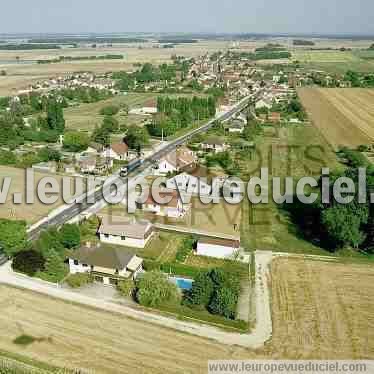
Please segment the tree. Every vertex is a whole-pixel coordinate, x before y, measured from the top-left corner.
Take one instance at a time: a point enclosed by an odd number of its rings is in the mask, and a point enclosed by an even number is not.
[[[129,127],[127,132],[126,135],[125,140],[130,149],[140,149],[142,148],[149,143],[149,136],[145,128],[134,125]]]
[[[45,258],[48,258],[51,252],[54,251],[62,256],[64,252],[64,247],[61,242],[60,233],[56,227],[52,227],[47,230],[42,232],[37,240],[34,244],[35,248],[42,253]]]
[[[179,291],[176,285],[170,282],[164,274],[156,271],[152,271],[144,274],[138,283],[137,298],[140,304],[145,306],[152,307],[157,307],[164,304],[175,304],[179,303],[181,296]]]
[[[209,305],[209,310],[214,314],[218,314],[223,316],[229,319],[235,319],[236,313],[236,307],[238,299],[238,295],[234,294],[231,289],[227,287],[223,287],[215,290],[211,303]]]
[[[26,221],[12,221],[4,219],[0,219],[0,248],[3,249],[7,256],[12,257],[17,253],[26,248],[27,242]]]
[[[110,131],[108,131],[108,129],[103,126],[96,126],[93,132],[92,136],[92,140],[96,142],[105,146],[106,147],[110,145]]]
[[[58,162],[60,161],[62,157],[61,153],[57,150],[47,147],[46,147],[38,151],[38,156],[43,162],[50,161],[54,161]]]
[[[336,246],[351,246],[357,249],[364,241],[366,236],[362,229],[362,225],[367,222],[368,214],[366,216],[360,216],[357,211],[352,209],[348,206],[344,205],[336,205],[336,206],[329,208],[322,212],[322,222],[325,226],[331,239],[333,240]]]
[[[80,244],[80,231],[78,225],[72,224],[66,224],[62,226],[62,227],[59,234],[60,234],[60,241],[65,248],[71,249],[79,246]]]
[[[38,271],[43,271],[45,264],[45,260],[41,253],[34,250],[29,250],[25,251],[20,251],[14,258],[12,264],[12,268],[16,271],[26,274],[30,276],[34,276]]]
[[[53,282],[57,282],[63,279],[67,272],[67,270],[64,264],[63,259],[56,251],[52,250],[51,250],[45,263],[45,270],[43,271],[44,277],[42,277],[48,280]]]
[[[192,287],[190,296],[192,304],[198,305],[202,305],[206,307],[208,306],[212,296],[214,289],[214,285],[212,280],[210,276],[210,272],[199,272],[195,278]]]
[[[50,129],[58,131],[61,135],[64,131],[65,125],[65,121],[63,113],[63,107],[61,102],[54,98],[54,99],[49,100],[47,104],[47,122]]]
[[[111,116],[116,115],[119,111],[119,107],[114,105],[109,105],[104,107],[100,110],[100,114],[106,116]]]
[[[64,139],[63,146],[66,150],[73,152],[79,152],[87,149],[89,143],[89,139],[87,135],[84,133],[76,131],[70,131],[64,135]]]

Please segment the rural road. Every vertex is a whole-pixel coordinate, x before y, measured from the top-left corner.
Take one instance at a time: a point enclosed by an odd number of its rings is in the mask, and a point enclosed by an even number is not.
[[[194,322],[183,321],[136,309],[126,306],[98,299],[60,288],[56,285],[15,273],[11,270],[10,261],[0,267],[0,283],[25,289],[47,295],[55,298],[77,303],[107,311],[117,313],[122,315],[149,323],[155,324],[187,333],[214,340],[227,345],[236,345],[255,349],[263,346],[265,342],[271,338],[272,334],[272,325],[268,281],[270,275],[269,266],[273,257],[271,252],[256,252],[255,256],[256,266],[256,279],[255,283],[256,303],[256,324],[250,333],[234,333],[225,331],[215,327]]]

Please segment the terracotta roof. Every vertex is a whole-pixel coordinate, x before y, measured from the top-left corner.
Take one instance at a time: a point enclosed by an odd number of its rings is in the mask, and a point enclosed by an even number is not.
[[[135,222],[125,217],[115,216],[105,216],[107,215],[101,217],[101,223],[99,228],[98,233],[104,234],[108,234],[118,236],[126,236],[131,238],[140,239],[144,239],[147,235],[153,228],[152,224],[148,221],[139,221]]]
[[[123,143],[116,143],[111,145],[111,149],[115,152],[120,155],[126,154],[128,152],[128,148],[129,148],[127,144]]]
[[[177,168],[181,168],[192,164],[196,161],[194,155],[192,151],[185,147],[180,147],[167,154],[162,160],[165,160],[175,167]]]
[[[178,191],[168,189],[170,190],[163,190],[157,191],[161,198],[163,199],[167,198],[168,199],[172,198],[171,199],[169,203],[161,204],[154,200],[152,193],[150,192],[146,201],[145,204],[150,205],[157,205],[176,208],[178,204],[179,199],[181,201]]]

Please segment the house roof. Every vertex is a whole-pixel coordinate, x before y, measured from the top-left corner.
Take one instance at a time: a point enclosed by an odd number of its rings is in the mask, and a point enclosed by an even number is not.
[[[120,155],[126,154],[127,153],[129,148],[127,144],[125,143],[116,143],[111,145],[111,149],[116,153]]]
[[[142,264],[142,259],[138,257],[133,253],[128,252],[125,248],[116,247],[104,246],[106,247],[99,246],[93,247],[83,246],[70,257],[82,263],[89,265],[101,267],[111,269],[124,269],[129,266],[131,267],[130,271],[134,271]]]
[[[240,240],[219,239],[217,239],[219,238],[201,238],[199,241],[199,243],[203,244],[207,244],[225,247],[239,248],[240,246]]]
[[[193,152],[187,148],[185,147],[179,147],[169,153],[164,157],[163,157],[161,161],[164,160],[171,164],[173,166],[177,168],[179,168],[187,166],[195,162],[195,158]]]
[[[178,204],[179,201],[183,202],[182,201],[179,195],[178,191],[169,189],[168,190],[164,190],[154,191],[159,194],[162,199],[168,198],[168,199],[172,198],[171,199],[169,203],[161,204],[156,201],[153,197],[152,193],[150,192],[146,201],[145,204],[150,205],[159,205],[167,207],[171,207],[175,208],[179,205]]]
[[[152,224],[148,221],[139,221],[135,222],[125,217],[117,216],[109,216],[105,215],[100,217],[101,223],[97,233],[104,234],[108,234],[118,236],[125,236],[137,239],[144,239],[149,231],[153,228]]]

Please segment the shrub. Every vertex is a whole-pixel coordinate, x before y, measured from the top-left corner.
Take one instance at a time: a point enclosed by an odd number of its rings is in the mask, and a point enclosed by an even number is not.
[[[138,283],[137,299],[141,305],[152,307],[157,307],[164,304],[176,304],[180,302],[181,296],[179,291],[176,285],[170,282],[165,275],[159,272],[153,271],[144,274]]]
[[[77,247],[80,245],[80,230],[78,225],[72,224],[67,224],[63,225],[60,231],[60,240],[61,242],[64,247],[69,249]]]
[[[16,271],[26,274],[30,276],[34,276],[38,271],[43,271],[45,264],[45,260],[41,253],[34,250],[29,250],[27,251],[22,251],[17,254],[13,259],[12,268]]]
[[[193,238],[188,238],[184,239],[181,245],[178,249],[176,255],[176,261],[179,262],[184,262],[187,258],[192,252],[195,241]]]
[[[133,280],[131,279],[128,280],[120,281],[117,286],[117,289],[120,294],[125,297],[133,296],[135,289],[135,284]]]
[[[116,115],[119,111],[119,107],[114,105],[109,105],[105,107],[104,107],[100,110],[100,114],[106,116],[111,116]]]
[[[66,280],[66,283],[72,288],[79,288],[83,286],[93,282],[93,280],[92,276],[88,273],[76,273],[78,274],[73,274],[69,276]]]

